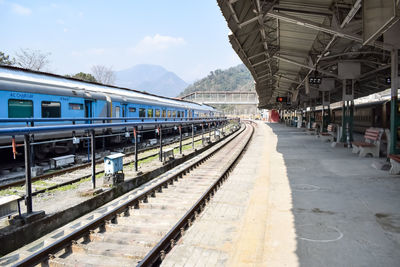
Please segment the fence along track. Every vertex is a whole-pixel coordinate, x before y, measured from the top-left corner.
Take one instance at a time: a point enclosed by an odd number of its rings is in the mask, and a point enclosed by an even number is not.
[[[87,225],[58,240],[52,244],[16,264],[16,266],[30,266],[40,263],[48,264],[52,266],[66,266],[70,265],[89,266],[131,266],[139,263],[143,266],[157,264],[165,253],[171,248],[176,240],[193,221],[197,213],[201,211],[206,201],[210,199],[238,158],[249,140],[253,131],[253,127],[248,127],[240,134],[236,134],[239,138],[231,137],[231,141],[215,149],[210,153],[194,161],[171,177],[151,187],[123,204],[118,206]]]

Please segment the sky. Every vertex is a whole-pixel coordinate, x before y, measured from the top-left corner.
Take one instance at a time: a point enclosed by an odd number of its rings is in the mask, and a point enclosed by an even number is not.
[[[74,74],[82,71],[89,72],[92,65],[103,65],[111,67],[116,71],[126,69],[138,64],[156,64],[174,72],[187,82],[192,82],[206,76],[211,70],[224,69],[242,63],[231,47],[228,38],[229,30],[225,21],[215,0],[121,0],[117,1],[103,0],[83,0],[47,1],[43,0],[25,1],[0,0],[0,51],[13,56],[20,49],[30,48],[51,54],[49,58],[51,62],[47,70],[59,74]]]

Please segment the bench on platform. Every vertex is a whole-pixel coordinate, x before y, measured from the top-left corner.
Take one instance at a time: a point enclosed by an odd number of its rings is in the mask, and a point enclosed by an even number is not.
[[[170,160],[170,159],[174,159],[174,149],[172,148],[167,149],[163,150],[162,154],[163,162],[166,162]]]
[[[391,166],[390,170],[389,171],[390,174],[400,174],[400,155],[389,154],[388,156],[390,160]]]
[[[333,142],[335,137],[336,129],[336,125],[332,124],[329,124],[327,127],[327,132],[322,132],[319,134],[322,141],[326,141]]]
[[[379,157],[380,152],[381,136],[382,138],[383,129],[375,128],[368,128],[365,132],[364,139],[366,140],[363,142],[352,142],[353,149],[352,152],[357,154],[358,152],[360,157],[364,157],[369,154],[372,154],[373,157]]]
[[[318,125],[315,121],[311,126],[311,128],[307,129],[306,128],[306,133],[310,135],[313,135],[317,133],[318,127]]]

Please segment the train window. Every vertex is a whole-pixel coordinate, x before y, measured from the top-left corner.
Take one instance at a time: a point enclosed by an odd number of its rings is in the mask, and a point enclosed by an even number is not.
[[[118,118],[120,117],[120,108],[121,107],[117,106],[115,108],[115,117]]]
[[[155,117],[158,117],[156,118],[160,117],[160,111],[161,110],[157,109],[155,111]]]
[[[60,102],[42,101],[41,107],[42,109],[42,118],[57,118],[61,117],[61,104]]]
[[[147,117],[152,118],[153,116],[153,109],[148,109],[147,112]]]
[[[136,108],[133,107],[129,107],[129,112],[133,112],[132,113],[136,112]]]
[[[179,110],[177,113],[177,117],[181,117],[181,112]]]
[[[173,117],[175,118],[176,116],[176,111],[173,111],[172,116]]]
[[[11,118],[29,118],[33,117],[33,101],[31,100],[25,100],[9,99],[8,104],[8,117]]]
[[[83,104],[73,103],[69,103],[69,109],[72,110],[83,110]]]
[[[162,117],[165,118],[166,116],[166,110],[162,110]]]
[[[168,114],[169,119],[171,116],[171,111],[169,109]]]
[[[143,108],[139,108],[139,117],[146,117],[145,109]]]

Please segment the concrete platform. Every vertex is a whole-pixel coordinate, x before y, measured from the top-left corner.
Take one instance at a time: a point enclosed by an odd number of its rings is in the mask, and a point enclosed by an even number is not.
[[[264,124],[259,122],[256,131],[247,151],[229,178],[215,196],[206,210],[167,256],[163,262],[163,266],[333,266],[399,266],[400,260],[400,176],[389,175],[387,171],[377,170],[371,166],[376,159],[358,157],[345,148],[331,148],[329,143],[319,141],[298,129],[278,124]]]

